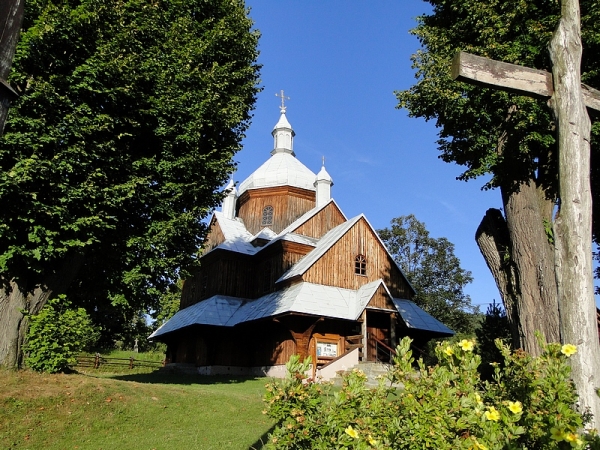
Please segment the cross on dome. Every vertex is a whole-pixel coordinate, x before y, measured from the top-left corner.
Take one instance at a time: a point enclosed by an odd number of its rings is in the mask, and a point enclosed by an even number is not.
[[[281,89],[280,94],[276,93],[275,96],[281,98],[281,103],[280,110],[283,115],[286,111],[285,102],[286,98],[288,100],[290,100],[290,97],[284,95],[284,90],[282,90]]]

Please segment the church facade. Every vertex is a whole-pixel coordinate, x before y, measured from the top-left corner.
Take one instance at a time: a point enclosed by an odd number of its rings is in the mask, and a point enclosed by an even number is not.
[[[197,272],[184,283],[180,311],[149,337],[167,344],[167,362],[194,365],[201,374],[262,374],[272,376],[284,376],[286,363],[293,354],[312,358],[314,373],[341,364],[346,368],[361,360],[389,362],[391,351],[402,336],[411,336],[417,344],[433,338],[453,335],[452,331],[413,303],[414,290],[364,215],[348,219],[331,196],[332,179],[323,166],[316,175],[297,159],[293,147],[294,133],[282,105],[280,117],[272,132],[274,143],[270,158],[236,188],[232,180],[227,188],[221,211],[213,214]]]

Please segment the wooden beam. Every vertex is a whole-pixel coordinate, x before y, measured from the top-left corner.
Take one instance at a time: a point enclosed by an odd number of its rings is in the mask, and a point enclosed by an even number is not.
[[[453,79],[486,87],[492,87],[516,94],[543,99],[549,99],[553,94],[553,81],[552,74],[548,72],[503,62],[495,61],[488,58],[478,56],[461,51],[456,54],[452,62],[451,73]],[[589,108],[600,112],[600,91],[582,84],[584,103]]]

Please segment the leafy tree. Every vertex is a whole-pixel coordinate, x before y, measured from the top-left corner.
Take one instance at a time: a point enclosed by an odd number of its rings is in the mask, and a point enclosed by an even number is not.
[[[473,280],[470,272],[461,268],[459,259],[454,255],[454,245],[445,238],[432,238],[426,228],[424,223],[418,221],[413,214],[392,219],[391,227],[376,231],[417,292],[414,301],[425,310],[452,329],[457,332],[469,333],[474,331],[474,318],[473,314],[476,310],[471,304],[470,297],[463,292],[464,287]]]
[[[257,39],[242,0],[66,0],[32,0],[27,2],[25,18],[10,80],[21,95],[13,105],[0,146],[0,330],[0,365],[13,366],[20,364],[20,349],[27,325],[20,310],[38,313],[49,298],[65,291],[74,302],[90,311],[106,310],[112,305],[137,311],[155,309],[161,294],[172,281],[196,264],[195,254],[207,227],[201,221],[222,199],[218,190],[233,169],[232,155],[238,150],[258,91]]]
[[[489,305],[482,323],[475,331],[477,338],[477,344],[476,352],[480,355],[482,363],[479,367],[479,371],[483,380],[491,380],[494,373],[494,367],[492,363],[501,363],[503,359],[501,351],[496,344],[496,339],[501,339],[505,345],[511,345],[511,334],[505,310],[498,304],[495,301]]]
[[[477,241],[500,290],[512,330],[513,343],[536,355],[540,351],[534,337],[534,330],[541,330],[549,341],[559,341],[558,299],[554,263],[552,216],[557,199],[557,167],[554,125],[550,110],[544,101],[456,82],[450,77],[450,60],[460,50],[507,62],[550,71],[551,65],[547,47],[560,15],[560,4],[552,0],[514,0],[481,2],[474,0],[428,0],[433,6],[433,13],[419,17],[417,27],[412,31],[424,47],[412,57],[418,81],[411,89],[397,93],[400,107],[407,108],[412,116],[435,120],[440,130],[438,143],[442,160],[466,166],[466,170],[458,179],[468,180],[483,175],[491,176],[484,188],[500,188],[504,210],[489,209],[477,230]],[[582,30],[584,44],[583,81],[600,87],[600,68],[599,59],[600,33],[595,25],[600,17],[600,4],[592,0],[582,0]],[[594,145],[600,133],[600,124],[596,122],[593,129]]]
[[[183,286],[183,279],[178,279],[176,283],[170,285],[166,293],[161,297],[158,309],[152,313],[152,318],[156,320],[153,325],[155,329],[163,324],[179,311]]]
[[[66,371],[71,365],[76,364],[76,355],[80,352],[93,346],[99,337],[99,329],[95,327],[84,308],[74,308],[64,295],[60,295],[56,298],[49,300],[38,314],[30,317],[30,325],[27,335],[27,341],[24,349],[27,355],[26,360],[27,366],[37,371],[54,373]]]

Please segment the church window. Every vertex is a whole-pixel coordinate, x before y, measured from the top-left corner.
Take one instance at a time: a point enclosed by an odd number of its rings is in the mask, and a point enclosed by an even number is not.
[[[273,207],[269,205],[264,208],[262,213],[262,217],[261,226],[269,226],[273,224],[273,211],[274,211]]]
[[[361,254],[360,254],[356,256],[355,261],[355,274],[360,275],[366,276],[366,258]]]

